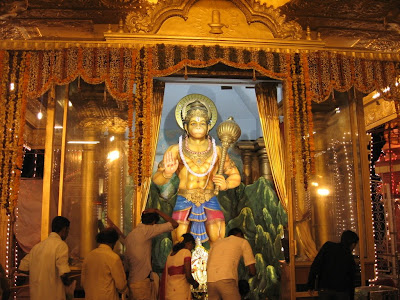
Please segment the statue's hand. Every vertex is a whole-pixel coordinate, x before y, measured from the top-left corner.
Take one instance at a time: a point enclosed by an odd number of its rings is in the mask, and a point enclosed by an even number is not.
[[[228,184],[223,175],[214,175],[213,180],[213,181],[216,186],[219,186],[219,189],[222,191],[224,191],[228,189]]]
[[[173,157],[173,156],[172,152],[169,151],[165,153],[163,161],[165,169],[163,172],[164,172],[165,176],[172,177],[172,176],[176,171],[178,167],[179,163],[177,159]]]

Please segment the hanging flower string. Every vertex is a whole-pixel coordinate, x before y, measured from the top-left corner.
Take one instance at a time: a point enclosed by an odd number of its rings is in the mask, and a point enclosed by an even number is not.
[[[324,51],[301,53],[303,57],[297,65],[303,68],[302,74],[292,70],[291,59],[296,55],[275,50],[250,49],[215,46],[183,46],[153,45],[140,48],[79,47],[73,46],[71,48],[25,52],[30,62],[25,68],[29,74],[26,78],[26,82],[21,86],[24,74],[20,61],[13,58],[22,51],[0,51],[0,69],[3,75],[0,82],[0,100],[1,104],[0,119],[4,125],[0,131],[0,143],[1,151],[0,158],[1,204],[8,200],[10,189],[16,189],[17,185],[10,185],[14,177],[9,168],[13,162],[18,166],[22,163],[22,152],[13,157],[6,154],[14,144],[14,140],[22,139],[21,132],[25,120],[17,126],[15,120],[24,119],[23,115],[26,99],[41,97],[54,84],[65,85],[79,77],[91,84],[98,84],[104,82],[110,95],[120,101],[129,101],[134,103],[128,104],[130,116],[135,111],[136,117],[134,132],[129,133],[129,172],[137,178],[136,184],[140,184],[141,176],[148,176],[152,168],[151,163],[144,155],[151,145],[151,141],[146,137],[154,131],[151,123],[153,78],[159,76],[167,76],[189,67],[202,68],[221,63],[234,68],[257,71],[259,74],[284,81],[289,106],[287,113],[295,118],[288,118],[290,146],[294,154],[299,135],[308,137],[300,147],[307,162],[311,167],[305,167],[308,173],[313,172],[313,159],[314,147],[312,135],[312,122],[311,101],[320,102],[325,101],[327,96],[331,94],[332,88],[346,90],[353,86],[364,92],[369,92],[375,89],[383,89],[395,78],[394,62],[385,57],[380,60],[370,60],[363,58]],[[20,85],[17,95],[9,94],[8,85],[12,82]],[[134,81],[137,87],[136,96],[132,98]],[[133,124],[133,117],[129,116],[128,124]],[[300,101],[306,101],[305,106]],[[19,72],[15,71],[19,65]]]
[[[213,148],[212,160],[210,166],[206,172],[204,173],[197,173],[192,170],[186,161],[186,159],[183,153],[183,148],[182,144],[183,144],[182,140],[182,136],[180,136],[179,139],[179,153],[183,163],[188,171],[193,175],[197,177],[204,177],[208,175],[212,170],[214,166],[216,161],[217,155],[216,147],[214,138],[212,138],[212,150]]]

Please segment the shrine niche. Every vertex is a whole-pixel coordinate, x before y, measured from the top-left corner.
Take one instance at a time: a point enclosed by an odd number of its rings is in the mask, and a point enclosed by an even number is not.
[[[363,280],[369,278],[374,258],[369,210],[365,151],[361,137],[363,116],[360,104],[361,94],[384,88],[395,79],[400,57],[398,53],[377,53],[351,49],[328,49],[320,39],[314,39],[295,22],[289,22],[274,8],[252,1],[161,1],[156,4],[146,3],[133,9],[128,2],[102,0],[107,7],[126,7],[121,23],[114,22],[101,37],[107,40],[69,41],[9,41],[0,43],[0,104],[7,109],[0,113],[1,169],[0,200],[5,218],[0,228],[5,235],[19,197],[20,172],[26,143],[36,143],[47,150],[47,173],[44,177],[43,203],[41,231],[42,237],[47,235],[49,218],[56,204],[62,214],[77,212],[79,205],[88,204],[80,212],[82,219],[75,232],[74,253],[82,257],[92,248],[97,218],[104,220],[109,216],[126,232],[140,221],[140,213],[147,206],[160,206],[164,211],[172,212],[169,202],[165,202],[151,183],[164,101],[164,84],[169,78],[193,79],[206,78],[215,81],[232,78],[243,80],[255,90],[258,107],[254,115],[262,121],[261,134],[254,140],[242,140],[237,144],[243,163],[244,182],[235,190],[221,195],[223,209],[231,226],[245,224],[250,239],[259,255],[258,261],[263,271],[261,285],[257,278],[253,283],[253,292],[258,294],[257,285],[276,297],[279,271],[278,258],[282,258],[280,239],[287,224],[290,236],[292,283],[292,294],[297,279],[294,271],[307,266],[324,240],[337,236],[337,230],[323,219],[333,208],[339,212],[341,202],[336,205],[334,200],[344,199],[340,193],[328,197],[315,196],[316,189],[312,185],[319,172],[327,176],[334,174],[332,182],[347,184],[347,190],[355,191],[351,199],[351,223],[346,223],[347,213],[340,214],[341,226],[351,225],[364,231],[360,251]],[[72,100],[73,136],[99,143],[85,146],[62,146],[60,131],[57,115],[69,109],[67,100]],[[347,183],[337,169],[329,169],[340,161],[326,167],[326,163],[339,157],[346,157],[357,167],[346,173]],[[155,259],[155,266],[160,269],[170,244],[168,236],[155,250],[163,254]],[[61,161],[56,150],[67,151],[66,157],[74,161],[63,176],[59,168]],[[339,144],[325,140],[325,136],[336,137],[339,133],[353,131]],[[284,93],[277,113],[276,87],[280,82]],[[46,111],[46,126],[34,119],[41,108]],[[94,183],[79,191],[87,174]],[[54,178],[59,194],[51,192],[50,184]],[[40,106],[41,96],[48,100],[46,107]],[[2,258],[11,250],[1,249]],[[75,193],[68,193],[66,187],[75,189]],[[237,206],[231,207],[231,199],[235,199]],[[259,196],[262,201],[257,202],[253,195]],[[351,181],[353,172],[357,179]],[[65,206],[66,199],[73,199]],[[102,213],[90,214],[94,210]]]

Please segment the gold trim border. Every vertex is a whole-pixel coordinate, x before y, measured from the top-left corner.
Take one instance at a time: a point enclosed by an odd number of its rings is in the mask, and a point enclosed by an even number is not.
[[[104,33],[107,41],[65,41],[61,40],[57,41],[47,40],[34,41],[20,40],[0,40],[0,50],[55,50],[69,48],[128,48],[139,49],[142,47],[150,47],[159,44],[173,45],[212,46],[218,45],[225,47],[233,47],[249,49],[256,49],[279,53],[308,53],[320,51],[326,51],[347,56],[386,61],[400,61],[400,52],[380,52],[374,51],[358,50],[351,48],[338,48],[326,47],[324,42],[318,41],[296,40],[270,39],[272,40],[240,40],[227,38],[221,39],[190,37],[166,36],[152,35]]]

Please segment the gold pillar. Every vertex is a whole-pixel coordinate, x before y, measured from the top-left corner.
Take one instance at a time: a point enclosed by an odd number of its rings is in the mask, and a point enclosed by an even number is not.
[[[107,187],[107,217],[123,231],[123,222],[121,219],[121,215],[123,211],[124,184],[123,167],[123,149],[120,144],[123,143],[123,137],[122,133],[115,132],[110,134],[114,137],[108,148],[107,159],[107,170],[108,174]]]
[[[324,196],[318,195],[314,189],[311,191],[317,195],[314,198],[315,200],[313,204],[314,210],[314,227],[318,229],[315,232],[315,237],[317,244],[321,246],[324,243],[329,240],[329,231],[330,225],[328,213],[329,211],[327,203],[329,199],[330,195]],[[314,115],[315,119],[314,123],[315,128],[318,128],[318,136],[314,139],[315,143],[315,153],[326,149],[325,143],[327,139],[326,129],[324,124],[326,116],[315,113]],[[319,185],[319,187],[324,187],[327,183],[325,180],[326,174],[326,156],[322,155],[314,156],[315,166],[315,172],[316,176],[315,178]]]
[[[47,108],[46,113],[46,129],[45,152],[44,162],[43,177],[43,191],[42,202],[41,225],[41,240],[48,238],[50,227],[50,210],[51,206],[52,186],[53,153],[54,134],[55,114],[55,87],[53,86],[49,93]]]
[[[107,166],[106,170],[107,174],[107,179],[106,183],[107,191],[107,217],[123,232],[124,230],[123,213],[125,183],[124,169],[125,171],[124,162],[124,151],[125,147],[124,140],[124,136],[127,126],[127,122],[119,117],[115,117],[113,118],[109,118],[105,123],[109,133],[109,140],[107,148]],[[122,246],[118,243],[114,249],[116,252],[122,252]]]
[[[95,162],[95,154],[96,144],[85,144],[83,148],[82,161],[82,190],[81,213],[80,254],[83,259],[95,246],[95,235],[97,234],[96,223],[97,219],[94,208],[94,203],[97,199],[98,186],[97,173]],[[96,135],[95,129],[91,127],[84,129],[84,141],[95,141]]]

